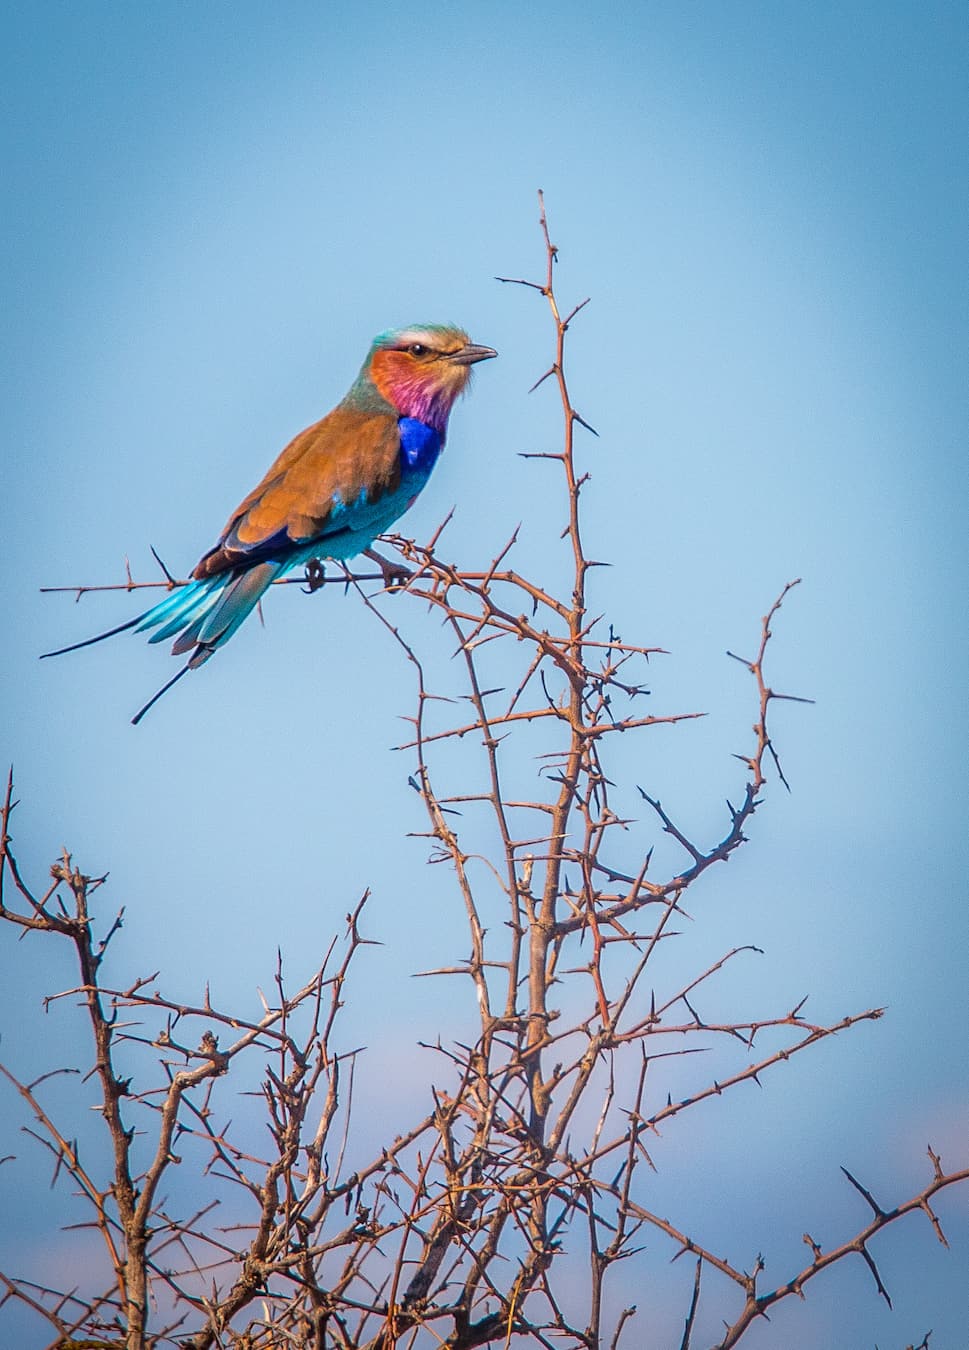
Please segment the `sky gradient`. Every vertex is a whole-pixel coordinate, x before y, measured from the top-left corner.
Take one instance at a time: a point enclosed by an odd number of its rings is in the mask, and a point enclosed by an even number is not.
[[[9,645],[0,673],[0,763],[16,768],[19,861],[36,880],[65,843],[87,873],[111,872],[101,912],[128,907],[114,962],[125,975],[161,967],[166,985],[253,1007],[280,948],[297,981],[366,886],[373,889],[368,977],[384,994],[348,1008],[347,1040],[372,1047],[360,1101],[380,1105],[388,1053],[415,1078],[416,1049],[453,1015],[446,992],[410,973],[465,949],[453,895],[408,831],[423,828],[405,757],[389,754],[412,703],[410,676],[384,635],[351,597],[280,592],[206,669],[182,682],[136,731],[127,719],[173,670],[164,652],[130,636],[41,666],[36,655],[130,618],[135,596],[41,597],[40,586],[106,582],[154,578],[150,544],[183,576],[284,443],[342,397],[376,332],[416,321],[454,321],[500,352],[453,415],[447,454],[403,528],[423,539],[454,504],[454,556],[478,567],[522,524],[521,567],[554,566],[560,509],[519,451],[554,448],[558,434],[552,391],[526,392],[550,361],[548,320],[536,298],[492,278],[541,274],[535,188],[545,190],[565,302],[593,297],[571,338],[572,392],[600,438],[581,442],[589,552],[614,564],[594,584],[622,633],[671,652],[654,670],[653,711],[707,710],[708,718],[648,744],[650,779],[702,838],[714,838],[753,717],[743,671],[723,653],[753,648],[761,616],[787,579],[804,578],[775,627],[774,684],[817,703],[779,708],[774,724],[792,794],[774,784],[747,849],[713,880],[692,956],[749,940],[767,955],[721,986],[744,1006],[789,1008],[808,992],[818,1020],[888,1004],[887,1016],[783,1068],[758,1095],[721,1102],[671,1129],[651,1208],[689,1222],[740,1265],[762,1249],[780,1280],[804,1261],[803,1230],[829,1242],[857,1230],[866,1214],[837,1171],[842,1163],[892,1204],[928,1181],[927,1143],[961,1167],[967,1158],[966,575],[968,10],[961,4],[562,4],[394,7],[363,3],[122,7],[7,4],[3,19],[3,306],[2,604]],[[932,1350],[958,1350],[969,1338],[969,1194],[938,1203],[954,1249],[945,1253],[918,1216],[878,1240],[896,1312],[877,1299],[861,1262],[834,1272],[745,1346],[901,1349],[933,1329]],[[78,1045],[71,1010],[40,1014],[40,996],[73,980],[45,942],[0,948],[2,1056],[19,1072]],[[6,1094],[0,1172],[0,1268],[43,1269],[47,1214],[72,1212],[21,1135],[15,1098]],[[676,1267],[655,1343],[682,1330],[684,1273]],[[42,1345],[43,1334],[5,1307],[6,1344]]]

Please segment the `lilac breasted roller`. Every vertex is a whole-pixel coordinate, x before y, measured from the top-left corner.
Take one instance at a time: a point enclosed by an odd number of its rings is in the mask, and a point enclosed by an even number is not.
[[[190,653],[187,662],[132,719],[136,724],[161,696],[187,672],[202,665],[234,634],[272,583],[293,568],[319,556],[343,560],[364,552],[386,567],[383,559],[369,552],[371,544],[409,508],[426,483],[445,443],[449,415],[456,398],[467,388],[473,364],[497,355],[492,348],[471,343],[466,333],[450,325],[419,325],[378,335],[348,395],[330,413],[295,437],[230,517],[217,543],[198,562],[188,583],[124,625],[44,656],[59,656],[129,629],[152,632],[152,644],[174,637],[173,655]]]

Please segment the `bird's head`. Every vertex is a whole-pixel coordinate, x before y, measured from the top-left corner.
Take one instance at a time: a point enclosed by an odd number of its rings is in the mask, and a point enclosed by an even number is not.
[[[449,325],[419,325],[384,333],[374,341],[362,374],[375,386],[381,397],[397,409],[401,416],[414,417],[436,428],[443,436],[452,405],[469,384],[473,364],[498,355],[493,349],[471,343],[465,331]]]

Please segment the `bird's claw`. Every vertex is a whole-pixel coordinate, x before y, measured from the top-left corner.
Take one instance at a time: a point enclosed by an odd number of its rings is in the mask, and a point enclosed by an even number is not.
[[[325,568],[319,558],[310,558],[305,565],[306,593],[312,594],[324,585],[326,577]]]
[[[386,568],[381,568],[385,587],[389,590],[403,589],[413,574],[412,570],[401,564],[396,565],[392,564]]]
[[[389,590],[396,590],[404,587],[413,574],[413,571],[398,561],[387,559],[374,550],[367,550],[364,555],[380,568],[384,586]]]

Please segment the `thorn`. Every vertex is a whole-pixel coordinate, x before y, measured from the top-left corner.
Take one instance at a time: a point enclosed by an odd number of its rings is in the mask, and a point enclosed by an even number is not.
[[[153,545],[150,545],[150,550],[169,584],[173,586],[177,584],[176,580],[172,575]],[[129,572],[129,582],[131,579]]]
[[[886,1217],[886,1213],[877,1203],[869,1191],[855,1179],[849,1171],[842,1165],[841,1170],[848,1180],[865,1199],[871,1207],[876,1217],[883,1219]]]
[[[593,427],[578,414],[575,410],[571,410],[571,417],[592,434],[598,438],[599,434],[594,427]]]
[[[553,365],[531,386],[527,392],[530,394],[536,390],[550,377],[556,373],[556,367]]]

